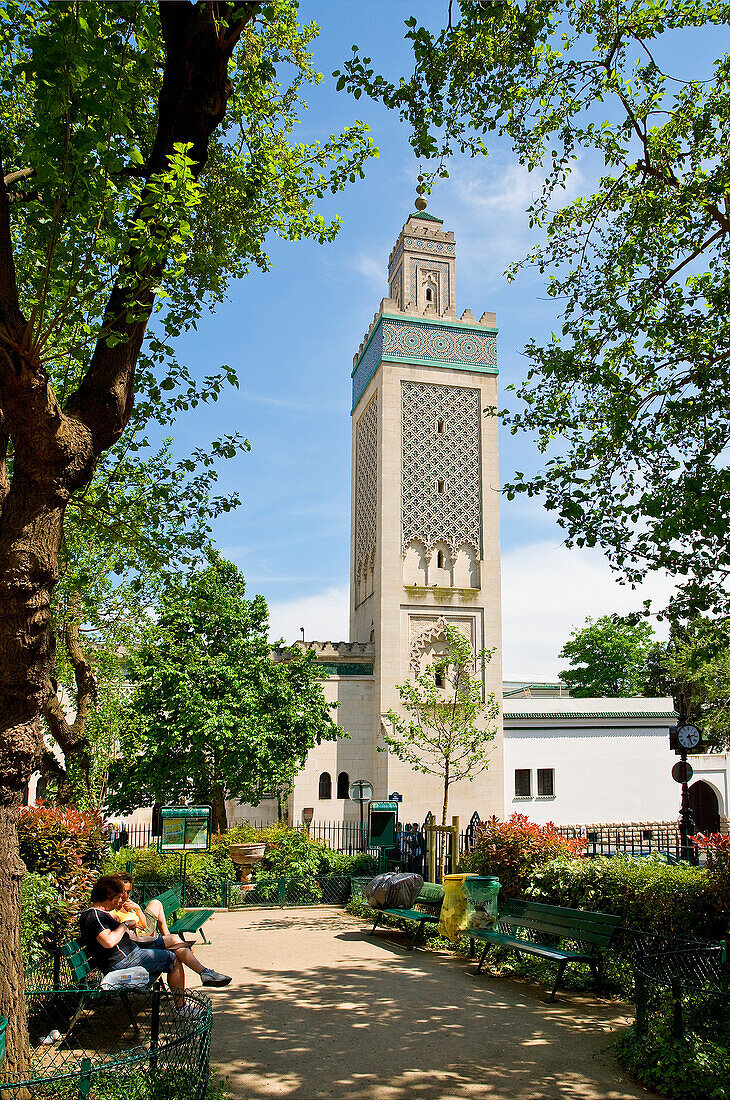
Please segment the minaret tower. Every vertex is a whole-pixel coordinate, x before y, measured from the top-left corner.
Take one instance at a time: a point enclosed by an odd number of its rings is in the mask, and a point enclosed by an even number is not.
[[[417,201],[391,252],[388,268],[389,297],[384,299],[353,361],[353,453],[350,641],[375,644],[372,723],[377,747],[384,713],[400,704],[395,685],[414,675],[439,648],[446,624],[453,624],[470,639],[475,649],[496,648],[485,677],[485,690],[501,698],[501,625],[497,419],[490,413],[497,407],[496,316],[486,311],[477,322],[468,309],[458,319],[455,310],[455,239],[440,220],[427,212],[420,176]],[[409,794],[402,817],[417,821],[439,804],[439,780],[420,774],[416,785],[409,768],[387,752],[373,752],[372,771],[377,799],[397,790],[419,788],[418,797]],[[489,771],[452,789],[449,813],[470,816],[472,812],[504,814],[502,739],[499,733],[491,750]]]

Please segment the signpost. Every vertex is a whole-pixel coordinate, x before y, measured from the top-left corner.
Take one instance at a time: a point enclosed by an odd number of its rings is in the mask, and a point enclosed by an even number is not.
[[[159,812],[160,834],[158,842],[158,849],[161,854],[180,852],[181,900],[185,902],[185,877],[187,853],[192,852],[204,852],[210,849],[212,833],[212,807],[208,805],[191,807],[179,806],[161,807]]]
[[[360,841],[361,851],[365,851],[364,840],[364,832],[363,807],[365,802],[369,802],[372,798],[374,793],[372,784],[369,781],[357,780],[350,784],[348,792],[350,800],[359,802],[360,808]]]
[[[689,799],[688,784],[693,775],[693,770],[687,759],[688,751],[697,749],[701,741],[701,733],[697,727],[687,722],[685,715],[680,715],[677,725],[670,728],[670,747],[681,759],[672,767],[672,778],[682,786],[679,820],[680,846],[682,857],[691,862],[695,862],[696,854],[689,838],[695,834],[696,828]]]

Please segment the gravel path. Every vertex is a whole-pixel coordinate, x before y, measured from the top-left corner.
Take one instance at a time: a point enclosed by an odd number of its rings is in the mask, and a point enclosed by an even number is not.
[[[212,1056],[237,1100],[282,1097],[305,1100],[329,1096],[344,1100],[463,1100],[486,1097],[492,1100],[626,1100],[653,1096],[621,1070],[608,1048],[613,1034],[627,1023],[629,1007],[576,993],[559,993],[555,1004],[545,1004],[546,991],[526,982],[474,974],[474,964],[454,955],[404,951],[402,933],[387,932],[366,938],[362,921],[334,908],[290,910],[253,910],[218,914],[206,927],[213,944],[195,949],[202,961],[235,977],[230,988],[210,991],[215,1003]]]

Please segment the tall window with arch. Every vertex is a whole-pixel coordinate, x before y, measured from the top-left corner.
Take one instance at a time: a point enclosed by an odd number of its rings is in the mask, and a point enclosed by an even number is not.
[[[350,783],[349,774],[343,771],[338,774],[337,783],[337,799],[349,799],[349,789]]]
[[[319,781],[319,787],[318,796],[320,800],[328,800],[332,798],[332,784],[330,772],[324,772],[320,774]]]

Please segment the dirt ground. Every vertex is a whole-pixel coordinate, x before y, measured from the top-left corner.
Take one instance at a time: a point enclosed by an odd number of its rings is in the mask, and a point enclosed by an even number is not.
[[[367,937],[364,922],[334,908],[253,910],[217,914],[206,927],[213,943],[195,949],[202,961],[234,977],[231,987],[210,991],[214,1004],[212,1058],[237,1100],[282,1097],[304,1100],[325,1097],[347,1100],[519,1100],[627,1100],[654,1096],[624,1073],[609,1050],[613,1035],[630,1020],[630,1007],[582,994],[559,992],[555,1004],[546,1003],[546,990],[523,981],[475,974],[475,965],[456,955],[405,951],[403,933],[387,930]]]

